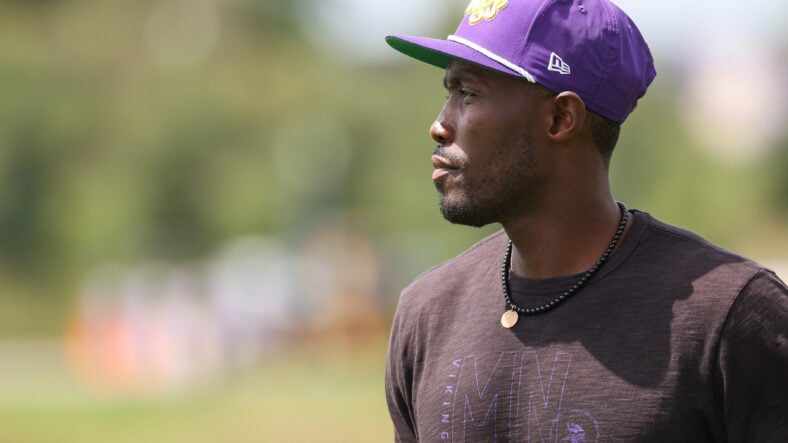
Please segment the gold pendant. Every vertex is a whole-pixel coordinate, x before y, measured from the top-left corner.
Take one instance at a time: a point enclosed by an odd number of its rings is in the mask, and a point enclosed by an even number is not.
[[[503,313],[501,320],[501,325],[507,329],[511,328],[516,325],[519,319],[519,314],[514,310],[510,309]]]

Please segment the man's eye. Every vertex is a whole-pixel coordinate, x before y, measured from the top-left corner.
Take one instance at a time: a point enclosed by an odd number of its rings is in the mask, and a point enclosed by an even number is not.
[[[450,100],[452,96],[456,93],[461,99],[473,97],[475,97],[478,95],[474,92],[466,89],[458,89],[454,92],[450,91],[448,95],[446,95],[445,99]]]

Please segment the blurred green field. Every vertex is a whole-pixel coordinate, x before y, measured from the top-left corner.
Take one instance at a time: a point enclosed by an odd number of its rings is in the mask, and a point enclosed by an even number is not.
[[[302,351],[277,358],[255,369],[204,384],[197,388],[164,394],[135,396],[90,392],[78,384],[68,370],[59,340],[44,340],[35,342],[14,343],[6,341],[0,344],[0,442],[6,443],[181,442],[199,443],[218,442],[371,442],[391,440],[391,430],[383,393],[383,379],[385,344],[354,350],[324,349],[317,351]]]

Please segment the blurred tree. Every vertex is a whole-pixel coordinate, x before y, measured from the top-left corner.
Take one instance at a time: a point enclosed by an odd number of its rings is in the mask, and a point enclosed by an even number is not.
[[[333,53],[330,45],[318,45],[304,28],[314,21],[315,0],[147,0],[138,2],[74,0],[0,1],[0,298],[11,293],[17,310],[31,293],[48,300],[73,297],[85,273],[104,262],[185,261],[202,259],[235,237],[252,234],[273,235],[294,242],[329,217],[343,217],[372,240],[385,260],[390,287],[399,287],[424,269],[457,253],[497,226],[477,230],[445,224],[436,210],[436,196],[430,181],[432,142],[427,131],[444,98],[440,69],[397,58],[355,59],[350,51]],[[653,89],[627,123],[613,161],[613,186],[617,197],[665,219],[696,229],[729,247],[747,242],[759,231],[770,232],[767,248],[788,248],[783,219],[773,208],[788,208],[787,151],[779,148],[763,163],[725,167],[698,149],[688,135],[677,106],[681,72],[664,66]],[[448,17],[431,35],[451,33],[457,17]]]
[[[24,124],[10,129],[3,139],[6,145],[4,150],[3,169],[0,173],[0,250],[5,259],[5,265],[16,267],[23,272],[32,272],[39,271],[47,255],[47,245],[51,244],[51,232],[47,232],[46,215],[43,204],[51,184],[53,165],[49,154],[41,143],[40,135],[32,124]]]

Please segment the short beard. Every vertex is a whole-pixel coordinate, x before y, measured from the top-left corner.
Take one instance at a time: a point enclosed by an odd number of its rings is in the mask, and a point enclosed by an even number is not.
[[[534,141],[530,133],[525,133],[522,137],[520,154],[497,175],[503,179],[489,178],[477,184],[465,182],[466,187],[455,197],[450,197],[442,191],[440,182],[435,184],[440,196],[439,209],[443,217],[450,223],[480,228],[489,224],[503,222],[519,204],[527,200],[535,188],[537,181],[534,174],[537,169],[536,162],[532,152]],[[513,142],[505,138],[497,150],[502,150]]]
[[[480,228],[489,224],[496,222],[496,216],[503,205],[502,199],[497,199],[493,202],[489,202],[485,207],[469,204],[469,200],[466,195],[463,195],[460,201],[451,201],[444,195],[440,195],[439,209],[443,217],[450,223]]]

